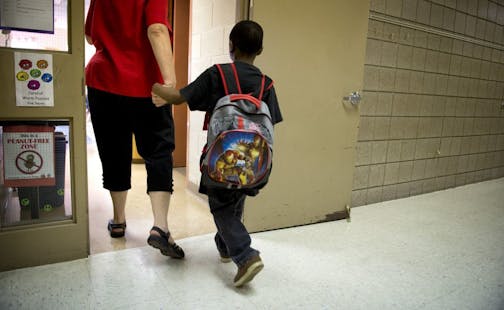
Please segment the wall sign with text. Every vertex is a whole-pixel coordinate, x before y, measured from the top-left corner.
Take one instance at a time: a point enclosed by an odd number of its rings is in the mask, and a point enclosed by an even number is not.
[[[54,33],[54,0],[2,0],[0,3],[0,29],[19,30],[24,31],[48,33]]]
[[[3,127],[3,135],[2,139],[3,143],[4,182],[5,186],[13,187],[34,186],[51,186],[55,184],[55,155],[54,132],[54,127],[50,126],[35,126],[21,125],[19,126],[7,126]]]
[[[16,90],[16,105],[19,106],[45,107],[50,106],[54,106],[54,94],[53,87],[54,83],[53,70],[53,60],[51,54],[21,53],[15,53],[14,69]]]

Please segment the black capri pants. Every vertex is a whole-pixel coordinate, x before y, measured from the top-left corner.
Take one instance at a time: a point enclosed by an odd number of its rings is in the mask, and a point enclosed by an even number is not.
[[[147,173],[147,193],[154,191],[164,191],[173,192],[173,177],[172,173],[173,163],[172,153],[175,147],[174,140],[174,126],[171,105],[166,105],[160,108],[154,105],[151,98],[137,98],[118,95],[88,87],[88,97],[90,114],[103,171],[103,187],[111,191],[124,191],[131,189],[132,137],[134,133],[138,152],[144,160]]]

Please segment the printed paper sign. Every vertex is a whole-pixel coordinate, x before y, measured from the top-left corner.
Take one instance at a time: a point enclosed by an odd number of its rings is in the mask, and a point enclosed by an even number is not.
[[[19,53],[15,53],[14,69],[16,90],[16,105],[18,106],[45,107],[50,106],[54,106],[54,94],[53,87],[54,83],[53,78],[53,60],[51,54]]]
[[[4,180],[5,186],[13,187],[34,186],[51,186],[55,185],[54,128],[50,126],[5,126],[3,129],[3,148]]]
[[[47,33],[54,33],[54,0],[2,0],[0,3],[0,28]]]

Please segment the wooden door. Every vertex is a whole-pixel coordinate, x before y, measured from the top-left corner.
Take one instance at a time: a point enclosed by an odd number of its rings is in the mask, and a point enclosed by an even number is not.
[[[248,200],[244,216],[245,225],[253,232],[340,219],[348,216],[346,208],[350,203],[359,117],[358,107],[342,99],[351,93],[362,89],[369,4],[368,0],[315,0],[311,1],[289,0],[253,0],[249,16],[264,27],[264,51],[256,60],[256,65],[274,79],[284,121],[276,126],[272,176],[268,185],[257,197]]]
[[[88,222],[86,136],[84,87],[83,83],[84,71],[84,0],[75,0],[68,3],[68,9],[62,8],[68,15],[67,33],[61,34],[68,37],[68,51],[30,50],[15,48],[0,48],[0,95],[0,125],[4,128],[13,124],[23,124],[46,123],[52,126],[64,124],[65,132],[60,135],[67,140],[61,144],[66,154],[64,188],[59,188],[56,194],[64,197],[64,205],[41,205],[40,200],[43,195],[41,188],[24,186],[8,187],[0,181],[0,189],[8,195],[2,197],[0,207],[3,222],[0,226],[0,270],[4,270],[51,263],[86,257],[89,253]],[[31,53],[36,60],[39,55],[50,55],[52,59],[51,68],[53,88],[53,106],[19,106],[16,102],[16,73],[21,69],[16,66],[16,53]],[[29,218],[5,225],[4,221],[6,213],[13,210],[27,211]],[[31,199],[21,197],[23,189],[34,190],[37,194],[37,205],[26,210],[22,203]],[[55,165],[62,164],[56,154]]]

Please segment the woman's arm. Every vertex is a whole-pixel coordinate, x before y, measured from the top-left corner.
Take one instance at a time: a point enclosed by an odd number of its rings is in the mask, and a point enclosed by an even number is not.
[[[85,23],[85,37],[88,44],[92,45],[94,44],[93,40],[91,36],[91,25],[93,21],[93,17],[94,11],[95,0],[91,0],[90,4],[86,18]]]
[[[150,43],[164,81],[164,84],[168,86],[175,87],[176,85],[176,78],[173,57],[172,48],[168,29],[166,25],[159,23],[155,23],[148,26],[147,32]]]

